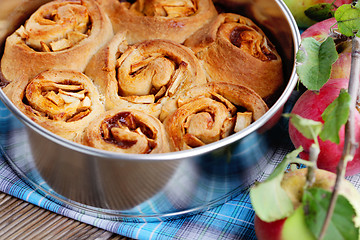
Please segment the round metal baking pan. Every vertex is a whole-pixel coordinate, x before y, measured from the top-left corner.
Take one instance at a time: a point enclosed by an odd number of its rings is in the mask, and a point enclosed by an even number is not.
[[[9,143],[2,143],[3,154],[18,174],[42,195],[71,209],[102,218],[126,221],[148,221],[175,217],[206,210],[234,197],[253,183],[267,164],[266,156],[271,154],[271,130],[281,116],[283,108],[297,83],[295,68],[295,56],[300,40],[300,35],[294,19],[284,3],[280,0],[234,0],[221,2],[226,8],[251,18],[268,34],[282,56],[284,65],[284,75],[287,83],[282,93],[266,114],[242,131],[217,142],[191,150],[161,154],[142,155],[138,154],[120,154],[92,148],[71,142],[60,137],[37,125],[15,107],[1,90],[0,97],[7,108],[1,111],[11,111],[13,118],[10,124],[17,122],[15,130],[10,127],[7,133],[9,137]]]

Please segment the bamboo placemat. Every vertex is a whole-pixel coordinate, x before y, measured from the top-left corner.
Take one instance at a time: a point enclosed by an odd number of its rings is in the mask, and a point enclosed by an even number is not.
[[[92,226],[57,214],[11,196],[0,191],[0,239],[5,239],[9,240],[14,239],[20,240],[21,239],[82,239],[115,240],[128,240],[130,239]]]

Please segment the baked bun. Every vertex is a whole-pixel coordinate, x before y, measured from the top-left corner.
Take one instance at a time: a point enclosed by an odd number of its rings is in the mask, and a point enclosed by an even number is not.
[[[4,90],[4,91],[17,108],[32,120],[48,130],[68,140],[73,140],[81,136],[83,131],[87,126],[91,120],[104,111],[104,107],[100,100],[100,97],[97,89],[89,78],[83,74],[79,72],[68,70],[64,71],[49,70],[41,73],[31,79],[21,78],[10,83]]]
[[[118,108],[139,109],[158,118],[162,110],[162,105],[171,98],[175,98],[181,92],[194,86],[206,83],[206,79],[204,71],[199,62],[191,50],[175,42],[168,40],[148,40],[132,45],[127,44],[124,33],[117,33],[109,44],[97,53],[90,62],[86,70],[86,74],[92,78],[94,82],[99,88],[100,92],[104,95],[107,109]]]
[[[72,0],[57,0],[45,4],[32,14],[28,20],[22,25],[11,35],[6,40],[4,52],[1,62],[1,70],[5,79],[10,82],[16,79],[18,76],[25,75],[31,78],[43,71],[51,69],[54,70],[73,70],[83,72],[90,59],[113,35],[111,22],[105,13],[94,0],[70,1]]]
[[[123,153],[127,153],[148,154],[169,152],[169,146],[166,133],[163,124],[156,118],[141,111],[125,109],[113,109],[99,115],[95,120],[93,120],[85,131],[82,144],[104,150]]]
[[[282,61],[274,46],[267,37],[262,30],[249,19],[240,15],[229,13],[222,13],[214,20],[185,41],[184,45],[190,47],[201,61],[211,81],[222,82],[226,82],[244,85],[252,89],[256,92],[263,98],[271,97],[280,89],[283,84],[283,78]]]
[[[160,39],[166,39],[175,41],[181,43],[196,31],[215,17],[217,12],[211,0],[138,0],[133,3],[129,1],[109,0],[104,0],[102,5],[108,14],[113,24],[114,32],[123,31],[128,31],[128,42],[131,44],[145,40]]]
[[[164,124],[169,136],[171,146],[173,151],[177,151],[195,148],[217,141],[242,130],[261,117],[268,109],[266,104],[259,95],[249,88],[244,86],[227,83],[212,82],[207,84],[190,89],[176,101],[178,108],[165,119]]]

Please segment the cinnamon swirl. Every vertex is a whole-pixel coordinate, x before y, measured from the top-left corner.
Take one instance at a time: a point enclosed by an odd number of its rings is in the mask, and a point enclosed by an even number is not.
[[[165,128],[169,135],[170,143],[172,150],[177,151],[189,149],[205,145],[217,141],[242,130],[258,119],[269,109],[260,96],[248,87],[227,83],[216,83],[212,82],[186,91],[177,101],[178,109],[167,117],[164,122]]]
[[[244,85],[252,89],[259,94],[263,99],[271,96],[279,90],[283,83],[282,61],[274,46],[267,37],[262,30],[249,19],[240,15],[229,13],[222,13],[213,21],[201,29],[183,43],[192,49],[201,60],[209,77],[212,81],[223,82],[225,81],[231,83]]]
[[[150,40],[128,46],[124,33],[117,33],[109,44],[96,54],[89,64],[85,71],[87,75],[91,77],[100,90],[105,96],[107,109],[118,108],[138,109],[157,117],[160,115],[161,108],[164,102],[170,98],[174,98],[177,94],[186,89],[194,86],[206,83],[206,79],[205,74],[198,60],[191,50],[175,42],[167,40]]]
[[[148,154],[169,152],[169,147],[167,138],[163,124],[156,118],[141,111],[125,109],[117,109],[115,108],[100,115],[90,123],[85,132],[83,140],[83,144],[100,149],[123,153],[129,153]]]
[[[82,73],[74,71],[61,71],[49,70],[41,73],[28,81],[24,78],[10,83],[4,90],[4,91],[19,110],[26,114],[29,118],[43,127],[56,134],[69,140],[73,140],[81,135],[83,131],[88,124],[92,120],[99,114],[105,111],[97,90],[90,79]]]

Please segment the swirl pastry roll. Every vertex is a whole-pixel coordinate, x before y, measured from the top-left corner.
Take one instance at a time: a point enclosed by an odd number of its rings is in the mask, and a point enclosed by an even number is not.
[[[163,124],[156,118],[141,111],[125,109],[119,109],[115,108],[104,113],[91,122],[85,131],[83,139],[83,144],[99,149],[122,153],[145,154],[160,153],[169,152],[169,146],[166,133]]]
[[[269,109],[260,96],[251,89],[245,86],[226,83],[216,83],[212,82],[205,85],[193,88],[189,90],[181,97],[177,100],[178,109],[167,117],[164,122],[165,128],[168,133],[172,150],[175,151],[190,149],[208,144],[224,138],[245,128],[258,119]]]
[[[168,99],[173,97],[185,89],[198,85],[206,83],[206,79],[205,74],[198,60],[191,50],[175,42],[167,40],[152,40],[146,41],[132,45],[127,45],[124,33],[117,33],[109,44],[95,55],[86,69],[85,73],[92,78],[94,82],[105,96],[107,109],[118,108],[124,108],[142,110],[154,116],[158,117],[160,113],[163,103]]]
[[[66,139],[71,140],[80,137],[83,131],[88,124],[92,120],[99,114],[104,112],[104,107],[100,100],[98,91],[95,87],[90,79],[82,73],[74,71],[61,71],[49,70],[41,73],[29,81],[23,79],[10,83],[4,90],[7,95],[17,108],[35,122],[52,132]]]
[[[211,0],[140,0],[134,1],[104,0],[102,5],[112,21],[115,32],[128,30],[128,40],[130,44],[146,40],[159,39],[166,39],[175,41],[181,43],[210,20],[217,16],[217,12]]]
[[[100,7],[96,1],[92,0],[57,0],[42,5],[38,10],[34,12],[26,22],[11,35],[7,39],[5,45],[4,54],[1,63],[1,70],[4,76],[8,81],[12,81],[20,75],[26,75],[30,78],[43,71],[51,69],[56,70],[73,70],[83,72],[93,54],[113,36],[111,23],[104,11]]]
[[[184,44],[192,49],[201,60],[207,73],[212,81],[225,82],[244,85],[252,89],[259,94],[263,99],[271,96],[279,90],[283,83],[283,78],[282,61],[274,46],[260,28],[249,19],[239,15],[230,13],[222,13],[213,21],[186,40]]]

